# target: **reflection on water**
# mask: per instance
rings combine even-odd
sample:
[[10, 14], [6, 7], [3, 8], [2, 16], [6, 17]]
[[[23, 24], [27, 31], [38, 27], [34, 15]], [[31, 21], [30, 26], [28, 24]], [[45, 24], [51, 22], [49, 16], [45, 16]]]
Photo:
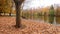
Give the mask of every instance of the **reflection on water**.
[[36, 19], [43, 20], [45, 22], [53, 24], [60, 24], [60, 17], [48, 16], [38, 16], [40, 17], [35, 18], [37, 17], [33, 18]]
[[60, 17], [56, 17], [56, 20], [57, 24], [60, 24]]
[[47, 19], [48, 22], [52, 24], [54, 23], [54, 16], [46, 16], [48, 17], [44, 19]]
[[49, 16], [49, 20], [48, 18], [49, 22], [49, 23], [53, 24], [54, 22], [54, 16]]
[[45, 15], [44, 20], [44, 21], [52, 24], [60, 24], [60, 17], [48, 16], [46, 17]]

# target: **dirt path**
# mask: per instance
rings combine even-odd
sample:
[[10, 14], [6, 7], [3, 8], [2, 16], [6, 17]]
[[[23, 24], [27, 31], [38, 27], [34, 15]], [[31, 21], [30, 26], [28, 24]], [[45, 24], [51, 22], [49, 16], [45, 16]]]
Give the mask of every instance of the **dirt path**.
[[51, 24], [46, 23], [42, 23], [32, 20], [34, 21], [30, 20], [22, 19], [21, 21], [22, 27], [17, 29], [14, 27], [15, 23], [15, 17], [0, 17], [0, 34], [60, 34], [60, 26], [56, 26]]

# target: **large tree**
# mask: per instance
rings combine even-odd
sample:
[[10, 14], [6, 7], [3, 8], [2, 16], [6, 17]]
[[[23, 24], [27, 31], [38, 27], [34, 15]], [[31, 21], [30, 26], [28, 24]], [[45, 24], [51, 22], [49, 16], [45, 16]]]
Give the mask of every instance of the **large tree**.
[[53, 5], [51, 5], [49, 13], [50, 16], [54, 16], [54, 11], [55, 13]]
[[21, 10], [21, 6], [24, 1], [25, 0], [14, 0], [16, 8], [16, 26], [17, 28], [21, 27], [21, 20], [20, 16]]
[[12, 9], [11, 10], [12, 6], [11, 8], [12, 4], [12, 2], [11, 4], [12, 0], [0, 0], [0, 13], [5, 13], [3, 14], [8, 13], [10, 13]]

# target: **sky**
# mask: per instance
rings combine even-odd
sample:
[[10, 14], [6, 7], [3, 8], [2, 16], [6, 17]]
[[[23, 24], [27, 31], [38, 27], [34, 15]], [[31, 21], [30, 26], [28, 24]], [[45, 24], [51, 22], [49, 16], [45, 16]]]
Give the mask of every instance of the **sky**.
[[55, 4], [60, 4], [60, 0], [27, 0], [24, 2], [24, 6], [23, 9], [35, 8], [40, 7], [44, 7], [49, 6]]

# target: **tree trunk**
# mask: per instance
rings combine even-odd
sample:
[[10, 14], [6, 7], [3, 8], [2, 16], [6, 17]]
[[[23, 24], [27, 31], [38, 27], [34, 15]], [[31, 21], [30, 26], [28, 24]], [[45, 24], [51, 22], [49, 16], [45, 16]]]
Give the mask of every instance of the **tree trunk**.
[[11, 13], [9, 13], [9, 16], [11, 16]]
[[19, 5], [17, 3], [16, 8], [16, 26], [18, 27], [22, 26], [21, 25], [20, 13], [21, 12], [20, 9]]
[[21, 25], [20, 13], [21, 9], [20, 11], [20, 7], [19, 2], [15, 2], [15, 7], [16, 5], [15, 9], [16, 7], [16, 26], [18, 29]]
[[16, 8], [16, 26], [17, 28], [21, 27], [21, 20], [20, 16], [21, 10], [21, 4], [25, 1], [23, 0], [14, 0]]
[[1, 17], [1, 12], [0, 15]]

